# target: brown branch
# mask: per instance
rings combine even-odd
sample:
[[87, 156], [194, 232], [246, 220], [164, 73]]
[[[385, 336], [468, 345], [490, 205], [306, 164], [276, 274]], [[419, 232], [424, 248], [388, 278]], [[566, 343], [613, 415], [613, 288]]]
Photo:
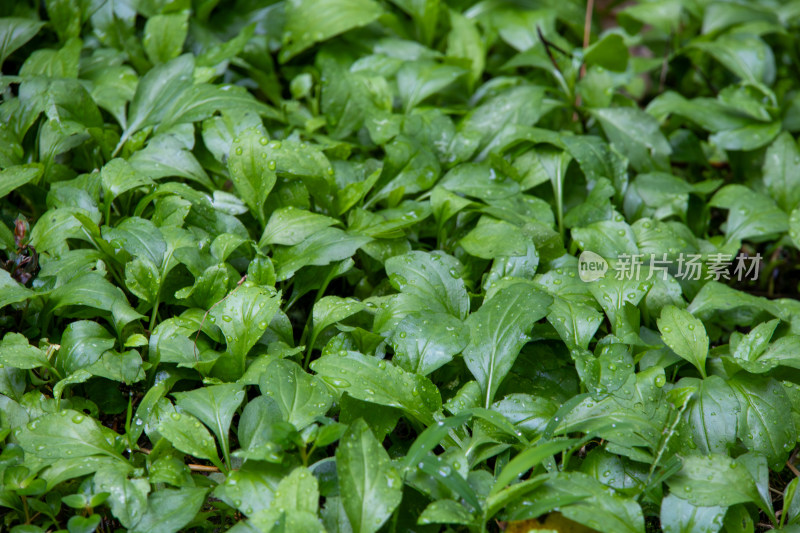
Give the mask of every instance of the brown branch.
[[205, 472], [220, 472], [219, 468], [215, 466], [195, 464], [189, 464], [187, 465], [192, 471]]
[[800, 472], [791, 462], [787, 461], [786, 465], [790, 470], [796, 477], [800, 477]]
[[665, 86], [669, 63], [669, 58], [671, 51], [672, 45], [674, 32], [671, 32], [669, 40], [665, 50], [660, 73], [659, 78], [659, 93], [663, 92]]
[[[186, 465], [193, 471], [204, 472], [218, 472], [220, 471], [218, 467], [209, 465], [204, 465], [190, 463]], [[150, 449], [142, 448], [137, 448], [135, 451], [143, 453], [148, 455], [152, 452]]]
[[[591, 36], [591, 26], [594, 7], [594, 0], [587, 0], [587, 4], [584, 24], [583, 45], [582, 44], [584, 50], [589, 47]], [[582, 79], [586, 73], [586, 66], [585, 62], [582, 62], [580, 70], [579, 79]], [[581, 95], [576, 91], [576, 97], [575, 104], [576, 108], [581, 106]]]

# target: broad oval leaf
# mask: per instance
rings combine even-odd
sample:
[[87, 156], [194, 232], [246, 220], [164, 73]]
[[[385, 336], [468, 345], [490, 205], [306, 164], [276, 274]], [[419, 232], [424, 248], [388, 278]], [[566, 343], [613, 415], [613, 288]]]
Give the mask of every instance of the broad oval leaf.
[[673, 306], [669, 306], [662, 309], [661, 315], [658, 321], [658, 327], [661, 332], [663, 341], [678, 355], [695, 366], [704, 378], [706, 374], [705, 365], [709, 344], [709, 340], [702, 322], [688, 311]]
[[336, 464], [343, 505], [351, 526], [354, 533], [374, 533], [386, 522], [402, 499], [402, 480], [392, 464], [387, 453], [363, 420], [359, 419], [350, 426], [343, 437], [336, 453]]
[[529, 283], [518, 282], [510, 284], [499, 291], [478, 310], [467, 318], [466, 325], [470, 331], [470, 341], [463, 353], [464, 361], [481, 387], [484, 407], [489, 408], [500, 383], [510, 370], [521, 348], [528, 340], [527, 334], [535, 322], [544, 317], [553, 298]]

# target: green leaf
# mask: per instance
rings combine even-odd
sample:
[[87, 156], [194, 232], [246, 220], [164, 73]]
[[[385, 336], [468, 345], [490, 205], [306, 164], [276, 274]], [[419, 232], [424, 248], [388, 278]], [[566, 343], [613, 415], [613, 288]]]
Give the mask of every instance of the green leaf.
[[35, 296], [35, 292], [25, 287], [12, 278], [9, 273], [4, 270], [0, 269], [0, 309], [8, 305], [23, 302]]
[[482, 216], [476, 227], [459, 241], [462, 247], [471, 255], [485, 259], [492, 259], [498, 256], [524, 256], [530, 242], [518, 227], [513, 224], [487, 216]]
[[36, 347], [31, 345], [28, 340], [24, 335], [17, 333], [7, 333], [0, 343], [0, 363], [11, 368], [26, 369], [24, 370], [42, 367], [49, 367], [50, 363], [45, 353]]
[[467, 60], [470, 70], [469, 82], [471, 87], [481, 79], [486, 60], [486, 50], [477, 26], [474, 21], [453, 10], [449, 10], [450, 24], [451, 28], [447, 38], [447, 56]]
[[783, 465], [798, 436], [794, 421], [791, 417], [784, 417], [779, 414], [792, 411], [789, 399], [782, 385], [774, 379], [740, 373], [731, 378], [729, 383], [739, 403], [737, 435], [748, 449], [759, 453], [765, 456], [771, 468], [776, 469]]
[[728, 185], [719, 190], [710, 200], [709, 205], [729, 210], [724, 230], [727, 242], [737, 242], [745, 240], [763, 241], [767, 235], [785, 232], [788, 228], [788, 217], [775, 203], [772, 199], [763, 194], [757, 193], [742, 185]]
[[603, 178], [609, 179], [618, 190], [623, 190], [627, 184], [628, 179], [627, 170], [627, 161], [617, 151], [613, 150], [608, 144], [598, 137], [592, 136], [576, 136], [564, 135], [562, 140], [568, 151], [578, 163], [589, 183], [594, 183]]
[[407, 315], [397, 326], [390, 341], [395, 353], [393, 362], [405, 370], [423, 375], [427, 375], [449, 362], [467, 346], [468, 332], [462, 321], [448, 314], [426, 311]]
[[317, 232], [339, 223], [336, 219], [291, 206], [276, 209], [270, 216], [259, 243], [259, 247], [263, 248], [270, 244], [293, 245], [299, 244]]
[[312, 330], [313, 332], [310, 343], [313, 348], [313, 340], [326, 328], [362, 311], [366, 308], [366, 304], [351, 298], [343, 298], [336, 296], [325, 296], [316, 302], [313, 307], [312, 314]]
[[541, 104], [544, 96], [544, 91], [542, 86], [523, 85], [508, 89], [492, 96], [468, 113], [458, 125], [456, 135], [451, 143], [450, 151], [453, 162], [467, 160], [477, 153], [476, 159], [480, 161], [486, 158], [491, 150], [501, 148], [508, 139], [515, 135], [519, 126], [533, 126], [546, 111], [546, 107]]
[[596, 332], [602, 323], [602, 314], [590, 306], [559, 297], [555, 297], [548, 311], [547, 320], [555, 329], [568, 347], [587, 349]]
[[732, 335], [730, 341], [729, 345], [733, 358], [744, 361], [753, 361], [757, 359], [764, 353], [773, 334], [780, 321], [776, 318], [767, 322], [764, 322], [752, 328], [750, 332], [746, 335]]
[[632, 166], [640, 172], [666, 169], [666, 161], [672, 150], [666, 139], [660, 130], [659, 125], [652, 116], [637, 108], [624, 107], [597, 109], [592, 111], [599, 121], [611, 144], [630, 160]]
[[484, 406], [488, 409], [501, 382], [509, 372], [521, 348], [528, 340], [527, 334], [535, 322], [544, 317], [552, 300], [550, 296], [528, 283], [517, 282], [508, 285], [499, 291], [478, 310], [467, 318], [466, 325], [470, 331], [470, 341], [463, 353], [464, 361], [481, 387], [484, 398]]
[[450, 314], [460, 319], [465, 319], [469, 311], [469, 299], [461, 273], [462, 267], [459, 261], [446, 253], [413, 251], [401, 256], [396, 256], [386, 261], [385, 266], [390, 283], [399, 291], [417, 297], [432, 311]]
[[120, 288], [113, 285], [106, 279], [95, 273], [91, 273], [82, 276], [59, 288], [50, 293], [49, 298], [53, 311], [72, 306], [83, 306], [111, 312], [116, 326], [120, 327], [144, 317], [131, 308]]
[[724, 150], [737, 151], [749, 151], [758, 149], [770, 143], [781, 132], [781, 124], [777, 121], [766, 124], [751, 124], [738, 129], [722, 131], [710, 136], [709, 139], [713, 144]]
[[145, 375], [143, 368], [143, 362], [140, 354], [135, 350], [130, 350], [123, 352], [119, 352], [113, 350], [105, 352], [95, 363], [85, 368], [85, 370], [96, 376], [124, 383], [128, 385], [144, 379]]
[[13, 190], [29, 182], [38, 180], [41, 177], [43, 170], [42, 166], [34, 164], [28, 165], [20, 165], [14, 166], [0, 170], [0, 199], [6, 196]]
[[98, 107], [105, 109], [121, 124], [126, 124], [127, 105], [134, 95], [138, 81], [138, 77], [135, 70], [128, 66], [107, 67], [99, 72], [94, 72], [85, 76], [93, 82], [91, 95]]
[[160, 286], [160, 273], [158, 267], [149, 259], [145, 257], [137, 257], [125, 265], [125, 283], [129, 291], [143, 301], [151, 304], [155, 302], [159, 294]]
[[145, 51], [151, 62], [156, 65], [167, 62], [179, 56], [188, 32], [188, 23], [189, 11], [165, 15], [156, 15], [148, 18], [145, 25], [142, 43]]
[[418, 524], [422, 525], [435, 524], [452, 524], [471, 525], [475, 523], [475, 518], [459, 503], [453, 500], [445, 499], [435, 501], [429, 504], [418, 518]]
[[316, 533], [324, 531], [317, 518], [317, 514], [319, 502], [319, 491], [317, 479], [306, 467], [297, 467], [280, 481], [275, 491], [275, 496], [266, 512], [257, 513], [250, 521], [265, 531], [276, 531], [272, 526], [284, 519], [287, 530]]
[[710, 376], [700, 382], [697, 390], [688, 405], [684, 416], [687, 422], [687, 429], [691, 435], [689, 443], [697, 447], [698, 451], [707, 454], [717, 453], [725, 454], [736, 441], [738, 419], [740, 412], [740, 404], [733, 390], [726, 381], [718, 376]]
[[148, 176], [138, 172], [129, 162], [119, 158], [115, 158], [105, 164], [101, 170], [101, 182], [104, 190], [108, 198], [105, 200], [108, 202], [128, 191], [139, 188], [153, 185], [153, 181]]
[[[156, 135], [150, 140], [145, 148], [137, 151], [129, 158], [130, 165], [138, 174], [148, 176], [154, 179], [177, 176], [192, 180], [210, 190], [215, 188], [206, 172], [191, 152], [187, 150], [183, 143], [171, 135]], [[165, 124], [163, 120], [160, 125], [164, 128]]]
[[743, 32], [732, 32], [708, 41], [696, 40], [688, 46], [708, 53], [733, 73], [749, 83], [771, 85], [775, 79], [776, 69], [774, 54], [771, 48], [761, 38], [756, 35]]
[[578, 472], [562, 472], [523, 498], [523, 505], [518, 505], [511, 513], [511, 520], [527, 518], [558, 508], [565, 517], [592, 529], [606, 533], [620, 532], [641, 533], [645, 530], [642, 509], [638, 503], [609, 491], [607, 487], [588, 475]]
[[93, 479], [95, 490], [110, 493], [106, 502], [110, 507], [113, 514], [125, 528], [130, 528], [140, 521], [147, 509], [147, 497], [150, 490], [150, 485], [147, 480], [142, 478], [128, 479], [126, 471], [122, 469], [102, 469], [96, 473]]
[[47, 414], [34, 420], [21, 429], [16, 437], [20, 445], [26, 452], [50, 462], [66, 459], [99, 455], [107, 456], [124, 461], [115, 447], [114, 438], [116, 434], [99, 425], [94, 419], [77, 411], [65, 409], [57, 413]]
[[498, 476], [489, 495], [495, 495], [503, 489], [510, 483], [518, 479], [522, 474], [556, 454], [561, 452], [578, 442], [576, 439], [545, 442], [529, 448], [518, 454], [505, 466]]
[[771, 196], [785, 212], [790, 213], [800, 202], [800, 179], [793, 170], [796, 161], [800, 162], [800, 151], [794, 138], [787, 132], [783, 132], [775, 139], [766, 152], [762, 171], [764, 182]]
[[227, 296], [225, 300], [209, 311], [209, 315], [223, 333], [229, 351], [234, 358], [232, 371], [236, 374], [235, 378], [239, 378], [245, 369], [245, 359], [249, 351], [264, 334], [280, 305], [280, 294], [270, 287], [266, 288], [255, 286], [249, 282], [245, 282]]
[[746, 468], [729, 457], [718, 454], [704, 456], [691, 456], [684, 459], [682, 469], [666, 481], [674, 496], [686, 500], [696, 506], [718, 506], [727, 507], [740, 503], [757, 503], [760, 499], [756, 484]]
[[185, 54], [163, 64], [155, 66], [140, 79], [135, 93], [129, 107], [128, 123], [118, 146], [122, 146], [127, 139], [132, 135], [143, 128], [157, 125], [163, 118], [167, 110], [180, 95], [192, 85], [192, 74], [194, 67], [193, 55]]
[[696, 318], [688, 311], [680, 309], [674, 306], [668, 306], [662, 309], [660, 318], [658, 320], [658, 327], [661, 332], [663, 341], [678, 355], [695, 366], [704, 378], [706, 375], [705, 364], [709, 346], [709, 340], [702, 322]]
[[354, 533], [374, 533], [386, 522], [402, 499], [402, 480], [392, 464], [388, 454], [374, 436], [363, 420], [358, 420], [349, 427], [336, 451], [336, 463], [340, 489], [344, 508]]
[[433, 415], [441, 406], [441, 398], [437, 389], [426, 377], [406, 372], [389, 362], [351, 351], [347, 355], [326, 355], [311, 363], [311, 368], [329, 385], [339, 392], [345, 392], [360, 400], [398, 408], [415, 420], [425, 425], [434, 423]]
[[216, 445], [213, 437], [197, 418], [188, 414], [174, 412], [162, 420], [158, 427], [159, 433], [171, 443], [176, 449], [200, 459], [207, 459], [217, 466], [222, 467], [218, 457]]
[[123, 221], [113, 228], [103, 226], [103, 238], [119, 245], [134, 257], [140, 256], [149, 260], [155, 268], [161, 268], [167, 250], [167, 246], [162, 233], [151, 221], [137, 217], [130, 217]]
[[250, 521], [265, 531], [276, 531], [282, 523], [286, 531], [299, 531], [311, 533], [323, 533], [323, 529], [317, 518], [319, 496], [318, 481], [306, 467], [298, 467], [281, 480], [275, 492], [275, 497], [267, 511], [258, 513]]
[[131, 529], [132, 533], [143, 533], [155, 531], [166, 533], [174, 533], [180, 530], [190, 522], [198, 512], [205, 501], [207, 488], [184, 487], [179, 489], [163, 489], [151, 493], [148, 498], [148, 506], [147, 510], [137, 524]]
[[[763, 349], [752, 351], [746, 354], [734, 354], [735, 364], [753, 374], [763, 374], [779, 366], [783, 366], [791, 368], [796, 368], [800, 367], [800, 337], [794, 335], [790, 335], [779, 339], [761, 351]], [[743, 344], [747, 341], [741, 341], [737, 349]]]
[[291, 361], [278, 359], [269, 364], [258, 385], [262, 393], [273, 399], [280, 410], [283, 419], [294, 425], [300, 431], [326, 413], [333, 403], [333, 397], [327, 390], [324, 384], [317, 376], [309, 375], [297, 364]]
[[240, 384], [223, 384], [209, 387], [205, 387], [181, 393], [174, 393], [176, 400], [176, 405], [180, 410], [196, 417], [214, 432], [226, 458], [229, 462], [228, 432], [233, 418], [239, 406], [246, 396]]
[[195, 279], [195, 283], [190, 287], [185, 287], [176, 293], [176, 297], [191, 299], [194, 302], [200, 307], [205, 308], [210, 308], [215, 304], [223, 299], [227, 293], [230, 282], [229, 270], [227, 266], [223, 265], [214, 265], [207, 268]]
[[379, 17], [383, 13], [380, 5], [370, 0], [291, 0], [286, 7], [286, 23], [283, 36], [283, 47], [279, 56], [281, 62], [285, 62], [315, 44], [352, 29], [367, 25]]
[[405, 110], [407, 114], [422, 101], [446, 87], [465, 74], [465, 69], [455, 66], [424, 61], [406, 62], [397, 73], [398, 92], [405, 105]]
[[629, 52], [621, 35], [614, 33], [608, 33], [587, 48], [583, 57], [585, 65], [597, 65], [606, 69], [619, 72], [623, 71], [627, 68]]
[[246, 514], [252, 516], [260, 511], [268, 509], [275, 498], [275, 493], [282, 477], [285, 473], [281, 468], [268, 463], [249, 461], [240, 468], [232, 471], [227, 474], [224, 482], [219, 484], [214, 490], [213, 495]]
[[663, 498], [661, 505], [661, 525], [665, 533], [686, 533], [694, 531], [718, 531], [727, 510], [727, 506], [696, 506], [686, 500], [671, 494]]
[[14, 17], [0, 18], [0, 68], [4, 62], [15, 50], [19, 48], [36, 35], [45, 23], [40, 21]]
[[101, 516], [97, 514], [93, 514], [87, 517], [77, 515], [73, 516], [67, 521], [67, 525], [69, 533], [93, 533], [99, 525], [101, 521]]
[[298, 245], [276, 250], [273, 256], [273, 260], [276, 265], [276, 277], [278, 281], [286, 280], [301, 268], [309, 265], [322, 266], [349, 258], [362, 246], [373, 239], [369, 237], [352, 235], [335, 228], [326, 228], [311, 235]]
[[231, 178], [238, 193], [248, 206], [257, 220], [264, 224], [263, 204], [276, 182], [275, 162], [270, 163], [266, 158], [266, 150], [267, 138], [255, 131], [249, 131], [234, 141], [228, 161], [228, 168]]
[[62, 332], [61, 346], [56, 355], [55, 364], [57, 369], [65, 375], [70, 374], [78, 370], [89, 366], [98, 360], [105, 351], [112, 349], [115, 345], [114, 336], [98, 323], [86, 320], [70, 322]]
[[514, 181], [500, 174], [493, 168], [487, 164], [463, 163], [450, 170], [437, 184], [445, 189], [454, 193], [461, 194], [486, 201], [510, 197], [520, 193], [520, 186]]

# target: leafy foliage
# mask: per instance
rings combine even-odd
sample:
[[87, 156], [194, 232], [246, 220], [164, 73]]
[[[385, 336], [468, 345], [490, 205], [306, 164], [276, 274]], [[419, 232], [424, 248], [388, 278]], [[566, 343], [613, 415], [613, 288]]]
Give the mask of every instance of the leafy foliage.
[[[485, 0], [117, 0], [25, 0], [0, 5], [0, 530], [21, 533], [45, 531], [421, 532], [557, 531], [645, 532], [799, 530], [800, 506], [794, 465], [800, 428], [800, 311], [796, 265], [800, 254], [800, 89], [796, 81], [800, 2], [774, 0], [597, 2], [585, 29], [587, 3], [581, 0], [521, 2]], [[705, 263], [694, 280], [644, 264], [638, 279], [615, 278], [613, 268], [597, 281], [585, 282], [577, 256], [677, 258], [680, 253], [698, 254]], [[715, 256], [763, 257], [758, 280], [741, 281], [707, 266]]]

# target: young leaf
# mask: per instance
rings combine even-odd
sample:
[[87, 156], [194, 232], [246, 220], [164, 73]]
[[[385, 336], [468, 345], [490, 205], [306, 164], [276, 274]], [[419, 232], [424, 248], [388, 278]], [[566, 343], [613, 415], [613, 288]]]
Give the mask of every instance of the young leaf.
[[275, 162], [268, 161], [266, 157], [266, 146], [268, 139], [257, 131], [253, 130], [245, 133], [235, 140], [231, 148], [231, 153], [228, 159], [228, 169], [232, 180], [239, 195], [248, 206], [255, 217], [263, 226], [265, 222], [263, 208], [265, 202], [276, 181]]
[[143, 45], [145, 52], [152, 63], [157, 64], [165, 63], [180, 55], [188, 32], [188, 23], [189, 11], [165, 15], [158, 15], [148, 18], [144, 28]]
[[717, 530], [723, 519], [727, 510], [727, 506], [696, 506], [686, 500], [672, 494], [663, 497], [661, 505], [661, 512], [660, 517], [663, 530], [667, 533], [680, 533], [688, 531], [712, 531]]
[[58, 413], [48, 414], [34, 420], [27, 425], [20, 429], [16, 437], [20, 445], [26, 452], [51, 462], [62, 459], [103, 455], [124, 461], [115, 447], [113, 440], [109, 441], [108, 434], [116, 435], [101, 426], [92, 418], [77, 411], [65, 409]]
[[17, 333], [7, 333], [0, 343], [0, 363], [11, 368], [22, 369], [24, 370], [50, 366], [50, 363], [45, 353], [36, 347], [31, 345], [28, 340], [24, 335]]
[[347, 355], [326, 355], [311, 363], [311, 367], [323, 380], [337, 391], [346, 392], [355, 398], [368, 402], [399, 408], [418, 422], [428, 426], [434, 422], [433, 414], [441, 407], [441, 397], [436, 387], [425, 377], [403, 371], [391, 363], [350, 351]]
[[790, 213], [800, 202], [800, 179], [792, 170], [795, 161], [800, 161], [800, 151], [795, 140], [789, 132], [783, 132], [772, 142], [765, 155], [763, 170], [763, 180], [771, 196], [785, 212]]
[[661, 315], [658, 321], [658, 327], [661, 332], [663, 340], [675, 353], [695, 366], [704, 378], [706, 375], [705, 365], [709, 344], [709, 340], [702, 322], [696, 318], [688, 311], [673, 306], [669, 306], [662, 309]]
[[598, 119], [610, 141], [618, 150], [630, 160], [632, 166], [640, 172], [645, 172], [662, 169], [666, 169], [666, 161], [672, 150], [669, 144], [661, 131], [657, 122], [653, 117], [637, 108], [627, 107], [596, 109], [592, 112]]
[[299, 244], [315, 233], [338, 223], [336, 219], [308, 211], [289, 206], [275, 210], [270, 217], [258, 245], [263, 248], [270, 244], [293, 245]]
[[407, 315], [397, 326], [390, 341], [395, 353], [393, 360], [396, 364], [405, 370], [423, 375], [427, 375], [446, 364], [466, 347], [468, 340], [468, 331], [464, 323], [451, 315], [427, 311]]
[[718, 376], [710, 376], [700, 382], [697, 390], [688, 405], [685, 416], [691, 433], [691, 442], [703, 453], [727, 453], [729, 447], [735, 443], [737, 432], [740, 404], [733, 390], [727, 382]]
[[336, 460], [342, 503], [354, 533], [374, 533], [386, 522], [402, 499], [402, 480], [392, 464], [387, 453], [373, 435], [363, 420], [358, 420], [349, 427], [336, 451]]
[[283, 419], [295, 426], [298, 430], [302, 430], [320, 416], [324, 415], [333, 403], [333, 398], [319, 378], [308, 374], [297, 364], [291, 361], [279, 359], [272, 362], [267, 368], [260, 381], [259, 386], [262, 393], [273, 399], [281, 412]]
[[0, 68], [6, 59], [13, 52], [35, 36], [45, 23], [40, 21], [14, 17], [0, 18]]
[[226, 458], [229, 462], [228, 432], [233, 418], [245, 395], [240, 385], [234, 384], [226, 384], [201, 388], [181, 393], [174, 393], [177, 407], [181, 410], [195, 416], [214, 432]]
[[754, 503], [760, 501], [758, 492], [755, 482], [745, 467], [727, 456], [718, 454], [712, 454], [705, 456], [690, 456], [683, 460], [683, 468], [678, 473], [667, 480], [672, 494], [689, 502], [696, 506], [722, 506], [726, 507], [740, 503]]
[[230, 293], [224, 301], [216, 306], [209, 313], [215, 324], [219, 327], [223, 334], [229, 350], [234, 359], [230, 370], [238, 379], [245, 370], [245, 359], [249, 351], [264, 334], [279, 307], [280, 301], [280, 294], [271, 288], [263, 288], [246, 282]]
[[551, 297], [528, 283], [512, 283], [499, 291], [477, 311], [467, 318], [466, 325], [470, 331], [470, 341], [463, 353], [464, 361], [482, 388], [484, 407], [488, 408], [491, 404], [495, 393], [516, 359], [521, 348], [528, 340], [527, 333], [536, 321], [545, 316], [548, 307], [552, 301]]
[[128, 116], [128, 122], [118, 145], [117, 152], [129, 137], [144, 127], [156, 125], [163, 117], [169, 106], [185, 91], [192, 85], [192, 72], [194, 68], [194, 60], [192, 55], [185, 54], [166, 63], [156, 66], [141, 78], [137, 86], [136, 92], [130, 104]]
[[13, 190], [29, 182], [37, 180], [42, 175], [43, 169], [40, 165], [19, 165], [0, 170], [0, 199], [6, 196]]
[[169, 417], [165, 417], [158, 426], [159, 433], [170, 442], [176, 449], [200, 459], [207, 459], [217, 466], [222, 467], [218, 457], [214, 439], [206, 428], [195, 416], [173, 412]]
[[740, 405], [738, 416], [737, 436], [749, 449], [765, 456], [771, 468], [779, 468], [784, 462], [798, 434], [793, 419], [780, 416], [787, 409], [791, 409], [789, 399], [781, 384], [774, 379], [740, 373], [731, 379], [729, 383]]
[[458, 260], [442, 252], [434, 252], [428, 253], [415, 251], [401, 256], [396, 256], [386, 261], [385, 266], [390, 281], [396, 289], [419, 298], [428, 305], [430, 309], [437, 312], [448, 313], [460, 319], [465, 319], [469, 311], [469, 299], [461, 273], [462, 266]]
[[351, 29], [366, 25], [381, 15], [382, 10], [379, 4], [370, 0], [291, 0], [286, 7], [287, 19], [284, 31], [283, 42], [284, 46], [280, 53], [280, 61], [285, 62], [314, 44], [328, 39]]
[[151, 493], [148, 498], [148, 508], [142, 517], [132, 529], [132, 533], [144, 533], [154, 531], [166, 533], [174, 533], [180, 530], [190, 522], [200, 509], [205, 499], [208, 488], [184, 487], [179, 489], [163, 489]]
[[349, 258], [362, 246], [372, 240], [370, 237], [352, 235], [338, 229], [329, 227], [315, 233], [296, 246], [277, 249], [273, 256], [276, 267], [276, 276], [278, 281], [286, 280], [301, 268], [309, 265], [322, 266]]

